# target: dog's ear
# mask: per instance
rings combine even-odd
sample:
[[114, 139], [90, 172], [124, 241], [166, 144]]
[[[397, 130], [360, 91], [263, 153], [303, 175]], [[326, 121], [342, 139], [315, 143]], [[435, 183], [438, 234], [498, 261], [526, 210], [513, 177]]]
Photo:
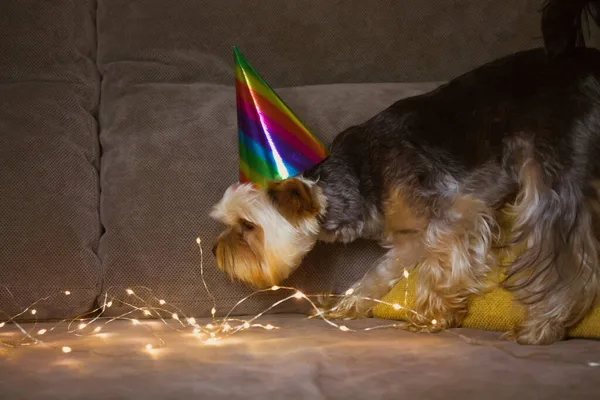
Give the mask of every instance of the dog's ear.
[[279, 212], [291, 223], [296, 225], [303, 220], [317, 215], [319, 211], [320, 206], [311, 187], [307, 184], [296, 178], [292, 178], [281, 181], [268, 182], [267, 192], [269, 197]]

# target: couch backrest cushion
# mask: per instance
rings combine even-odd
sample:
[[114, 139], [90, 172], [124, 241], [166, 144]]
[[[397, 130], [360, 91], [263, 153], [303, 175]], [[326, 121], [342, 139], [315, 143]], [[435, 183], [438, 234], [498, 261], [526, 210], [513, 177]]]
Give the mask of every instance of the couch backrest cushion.
[[[2, 0], [0, 6], [0, 130], [0, 308], [5, 314], [0, 316], [0, 321], [42, 297], [56, 295], [36, 305], [37, 314], [24, 314], [24, 318], [58, 318], [75, 316], [91, 309], [100, 290], [101, 268], [96, 252], [101, 231], [98, 209], [99, 203], [99, 151], [96, 118], [99, 94], [99, 78], [95, 64], [95, 0], [77, 0], [35, 1], [31, 0]], [[71, 296], [63, 294], [69, 289]]]
[[[211, 207], [220, 199], [227, 187], [237, 181], [237, 150], [235, 88], [228, 86], [209, 84], [175, 84], [151, 83], [122, 86], [114, 83], [128, 74], [124, 70], [114, 69], [114, 74], [105, 75], [100, 121], [103, 153], [101, 172], [102, 195], [101, 214], [106, 231], [102, 237], [99, 254], [106, 270], [105, 287], [109, 293], [130, 302], [124, 290], [129, 288], [155, 303], [160, 298], [194, 316], [209, 315], [212, 304], [200, 280], [199, 257], [195, 241], [198, 235], [204, 242], [204, 267], [208, 286], [216, 297], [219, 313], [226, 312], [250, 291], [240, 284], [231, 282], [217, 267], [210, 250], [222, 226], [208, 217]], [[344, 84], [282, 89], [277, 92], [306, 124], [328, 144], [341, 129], [366, 119], [398, 98], [422, 92], [435, 86], [431, 84]], [[345, 290], [377, 261], [382, 252], [374, 243], [360, 242], [348, 246], [336, 245], [319, 245], [307, 258], [302, 266], [285, 284], [297, 287], [308, 293], [337, 292]], [[236, 313], [260, 312], [285, 293], [269, 292], [254, 297], [236, 309]], [[277, 311], [300, 311], [296, 301], [278, 307]], [[114, 301], [109, 313], [116, 315], [124, 311]]]

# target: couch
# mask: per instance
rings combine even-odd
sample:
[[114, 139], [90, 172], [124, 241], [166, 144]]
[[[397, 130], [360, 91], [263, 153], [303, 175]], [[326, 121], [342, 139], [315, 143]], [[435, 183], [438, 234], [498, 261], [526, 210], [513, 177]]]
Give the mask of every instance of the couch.
[[[232, 47], [238, 46], [250, 62], [322, 142], [329, 143], [338, 132], [373, 115], [396, 100], [433, 89], [442, 82], [500, 56], [541, 45], [538, 0], [321, 1], [76, 0], [3, 0], [0, 4], [0, 303], [2, 322], [26, 309], [15, 321], [0, 328], [0, 340], [10, 344], [21, 328], [37, 332], [111, 302], [112, 307], [103, 309], [102, 317], [119, 317], [138, 301], [128, 296], [126, 288], [155, 299], [166, 299], [170, 306], [199, 321], [209, 321], [214, 304], [219, 318], [252, 291], [221, 274], [208, 250], [203, 259], [203, 274], [215, 304], [201, 281], [197, 236], [207, 250], [221, 228], [207, 214], [226, 188], [237, 180], [237, 139]], [[195, 339], [192, 334], [169, 330], [161, 321], [136, 314], [138, 324], [161, 333], [166, 347], [138, 352], [149, 340], [130, 328], [129, 321], [116, 321], [107, 336], [79, 344], [69, 353], [58, 351], [76, 339], [61, 326], [51, 340], [25, 347], [0, 347], [0, 394], [6, 399], [43, 399], [320, 398], [456, 398], [599, 398], [600, 342], [574, 339], [543, 348], [522, 347], [502, 341], [497, 333], [459, 329], [437, 335], [414, 334], [395, 329], [359, 330], [387, 323], [376, 319], [348, 322], [351, 332], [341, 331], [317, 319], [306, 319], [307, 302], [287, 300], [260, 319], [278, 329], [245, 331], [213, 347]], [[285, 284], [307, 293], [343, 292], [383, 254], [374, 243], [359, 241], [348, 246], [319, 244]], [[235, 316], [255, 315], [287, 294], [274, 291], [253, 296], [234, 309]], [[589, 45], [600, 46], [595, 30]], [[27, 306], [43, 298], [32, 313]]]

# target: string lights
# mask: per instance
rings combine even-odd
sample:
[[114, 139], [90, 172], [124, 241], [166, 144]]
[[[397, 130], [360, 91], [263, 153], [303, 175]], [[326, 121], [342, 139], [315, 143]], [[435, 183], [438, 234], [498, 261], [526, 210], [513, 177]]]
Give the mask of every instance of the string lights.
[[[10, 340], [3, 339], [0, 335], [0, 344], [12, 348], [46, 343], [52, 347], [52, 343], [41, 339], [61, 326], [66, 326], [66, 333], [75, 336], [92, 336], [108, 338], [107, 326], [116, 321], [129, 321], [135, 329], [143, 328], [154, 338], [155, 342], [144, 344], [139, 350], [151, 354], [161, 348], [166, 347], [166, 342], [157, 332], [141, 322], [136, 316], [152, 317], [171, 330], [190, 333], [200, 339], [205, 345], [217, 345], [224, 339], [249, 329], [257, 328], [269, 331], [281, 328], [271, 324], [264, 325], [256, 322], [264, 315], [282, 303], [293, 300], [308, 302], [314, 311], [314, 316], [320, 319], [330, 326], [343, 332], [369, 331], [379, 329], [405, 326], [403, 322], [372, 326], [356, 330], [327, 318], [320, 310], [313, 298], [336, 297], [355, 295], [353, 288], [346, 290], [344, 294], [308, 295], [293, 287], [275, 285], [269, 288], [258, 290], [239, 300], [227, 313], [223, 318], [216, 318], [217, 308], [216, 301], [207, 284], [204, 275], [202, 242], [198, 237], [196, 241], [200, 256], [200, 275], [205, 291], [212, 302], [211, 315], [211, 323], [199, 324], [194, 317], [188, 316], [165, 300], [152, 296], [146, 298], [139, 295], [131, 288], [125, 289], [126, 298], [135, 299], [138, 304], [109, 295], [109, 289], [101, 297], [101, 305], [90, 311], [74, 318], [61, 320], [50, 326], [40, 329], [36, 328], [37, 318], [31, 323], [20, 323], [19, 317], [28, 313], [36, 317], [38, 305], [58, 296], [71, 296], [72, 290], [65, 290], [37, 300], [17, 314], [0, 322], [0, 330], [10, 326], [16, 327], [19, 334], [9, 336]], [[286, 291], [290, 294], [276, 301], [258, 314], [246, 318], [233, 317], [232, 314], [236, 308], [253, 296], [270, 291]], [[357, 296], [359, 300], [364, 300], [387, 305], [396, 310], [404, 310], [418, 316], [417, 312], [407, 307], [408, 283], [409, 272], [405, 269], [402, 274], [406, 282], [404, 305], [373, 298]], [[494, 343], [485, 343], [448, 330], [467, 343], [495, 348], [518, 358], [530, 358], [515, 354], [509, 350]], [[103, 313], [116, 302], [125, 309], [119, 316], [107, 317]], [[66, 355], [74, 351], [72, 346], [63, 345], [57, 348]], [[438, 320], [432, 319], [429, 324], [436, 326]], [[598, 366], [600, 363], [590, 362], [588, 366]]]
[[[262, 325], [256, 321], [265, 314], [286, 301], [295, 300], [307, 301], [314, 311], [316, 316], [331, 326], [343, 332], [356, 331], [325, 317], [313, 299], [322, 298], [322, 294], [308, 295], [293, 287], [276, 285], [266, 289], [258, 290], [239, 300], [223, 318], [216, 318], [217, 303], [205, 280], [201, 238], [196, 238], [200, 259], [200, 277], [205, 291], [212, 302], [211, 315], [211, 322], [203, 325], [198, 323], [194, 317], [187, 316], [181, 311], [169, 305], [166, 300], [153, 297], [145, 298], [136, 293], [133, 288], [125, 288], [126, 298], [135, 299], [136, 304], [132, 301], [123, 300], [109, 294], [109, 290], [101, 296], [102, 304], [95, 309], [71, 319], [63, 319], [46, 328], [36, 329], [36, 323], [26, 324], [18, 322], [19, 317], [27, 313], [35, 316], [40, 304], [58, 296], [71, 296], [72, 290], [64, 290], [36, 301], [17, 314], [1, 322], [0, 329], [12, 325], [16, 326], [21, 335], [17, 340], [12, 336], [10, 341], [0, 339], [0, 344], [9, 347], [15, 347], [46, 343], [40, 338], [66, 324], [68, 335], [81, 336], [106, 336], [107, 326], [115, 321], [129, 321], [133, 326], [146, 328], [157, 340], [158, 344], [148, 343], [140, 350], [153, 351], [166, 345], [163, 339], [153, 330], [141, 322], [137, 315], [155, 318], [168, 328], [183, 332], [188, 331], [197, 336], [204, 338], [204, 343], [210, 345], [248, 329], [257, 328], [268, 330], [280, 329], [279, 327], [271, 324]], [[290, 294], [275, 302], [258, 314], [242, 319], [231, 316], [236, 308], [253, 296], [270, 291], [286, 291]], [[120, 315], [113, 317], [103, 316], [104, 312], [116, 301], [125, 309]], [[377, 299], [359, 297], [361, 299], [389, 305], [396, 310], [407, 308], [396, 303], [390, 303]], [[398, 326], [399, 324], [388, 324], [362, 329], [366, 331], [385, 327]], [[354, 294], [354, 289], [350, 288], [343, 295], [327, 294], [327, 298]], [[63, 346], [59, 349], [65, 354], [73, 351], [71, 346]], [[404, 270], [404, 279], [409, 277], [408, 271]]]

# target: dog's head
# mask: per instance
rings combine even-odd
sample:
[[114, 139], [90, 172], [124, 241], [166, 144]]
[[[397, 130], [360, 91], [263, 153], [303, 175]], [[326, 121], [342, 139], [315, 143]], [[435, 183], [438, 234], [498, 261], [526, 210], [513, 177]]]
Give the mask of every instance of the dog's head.
[[292, 178], [279, 182], [270, 182], [265, 189], [257, 189], [248, 184], [237, 185], [229, 188], [219, 203], [214, 206], [210, 216], [226, 225], [226, 229], [221, 233], [213, 250], [219, 268], [232, 277], [258, 288], [266, 288], [277, 284], [290, 275], [316, 243], [319, 231], [319, 218], [325, 211], [325, 198], [321, 190], [314, 182], [298, 178]]

